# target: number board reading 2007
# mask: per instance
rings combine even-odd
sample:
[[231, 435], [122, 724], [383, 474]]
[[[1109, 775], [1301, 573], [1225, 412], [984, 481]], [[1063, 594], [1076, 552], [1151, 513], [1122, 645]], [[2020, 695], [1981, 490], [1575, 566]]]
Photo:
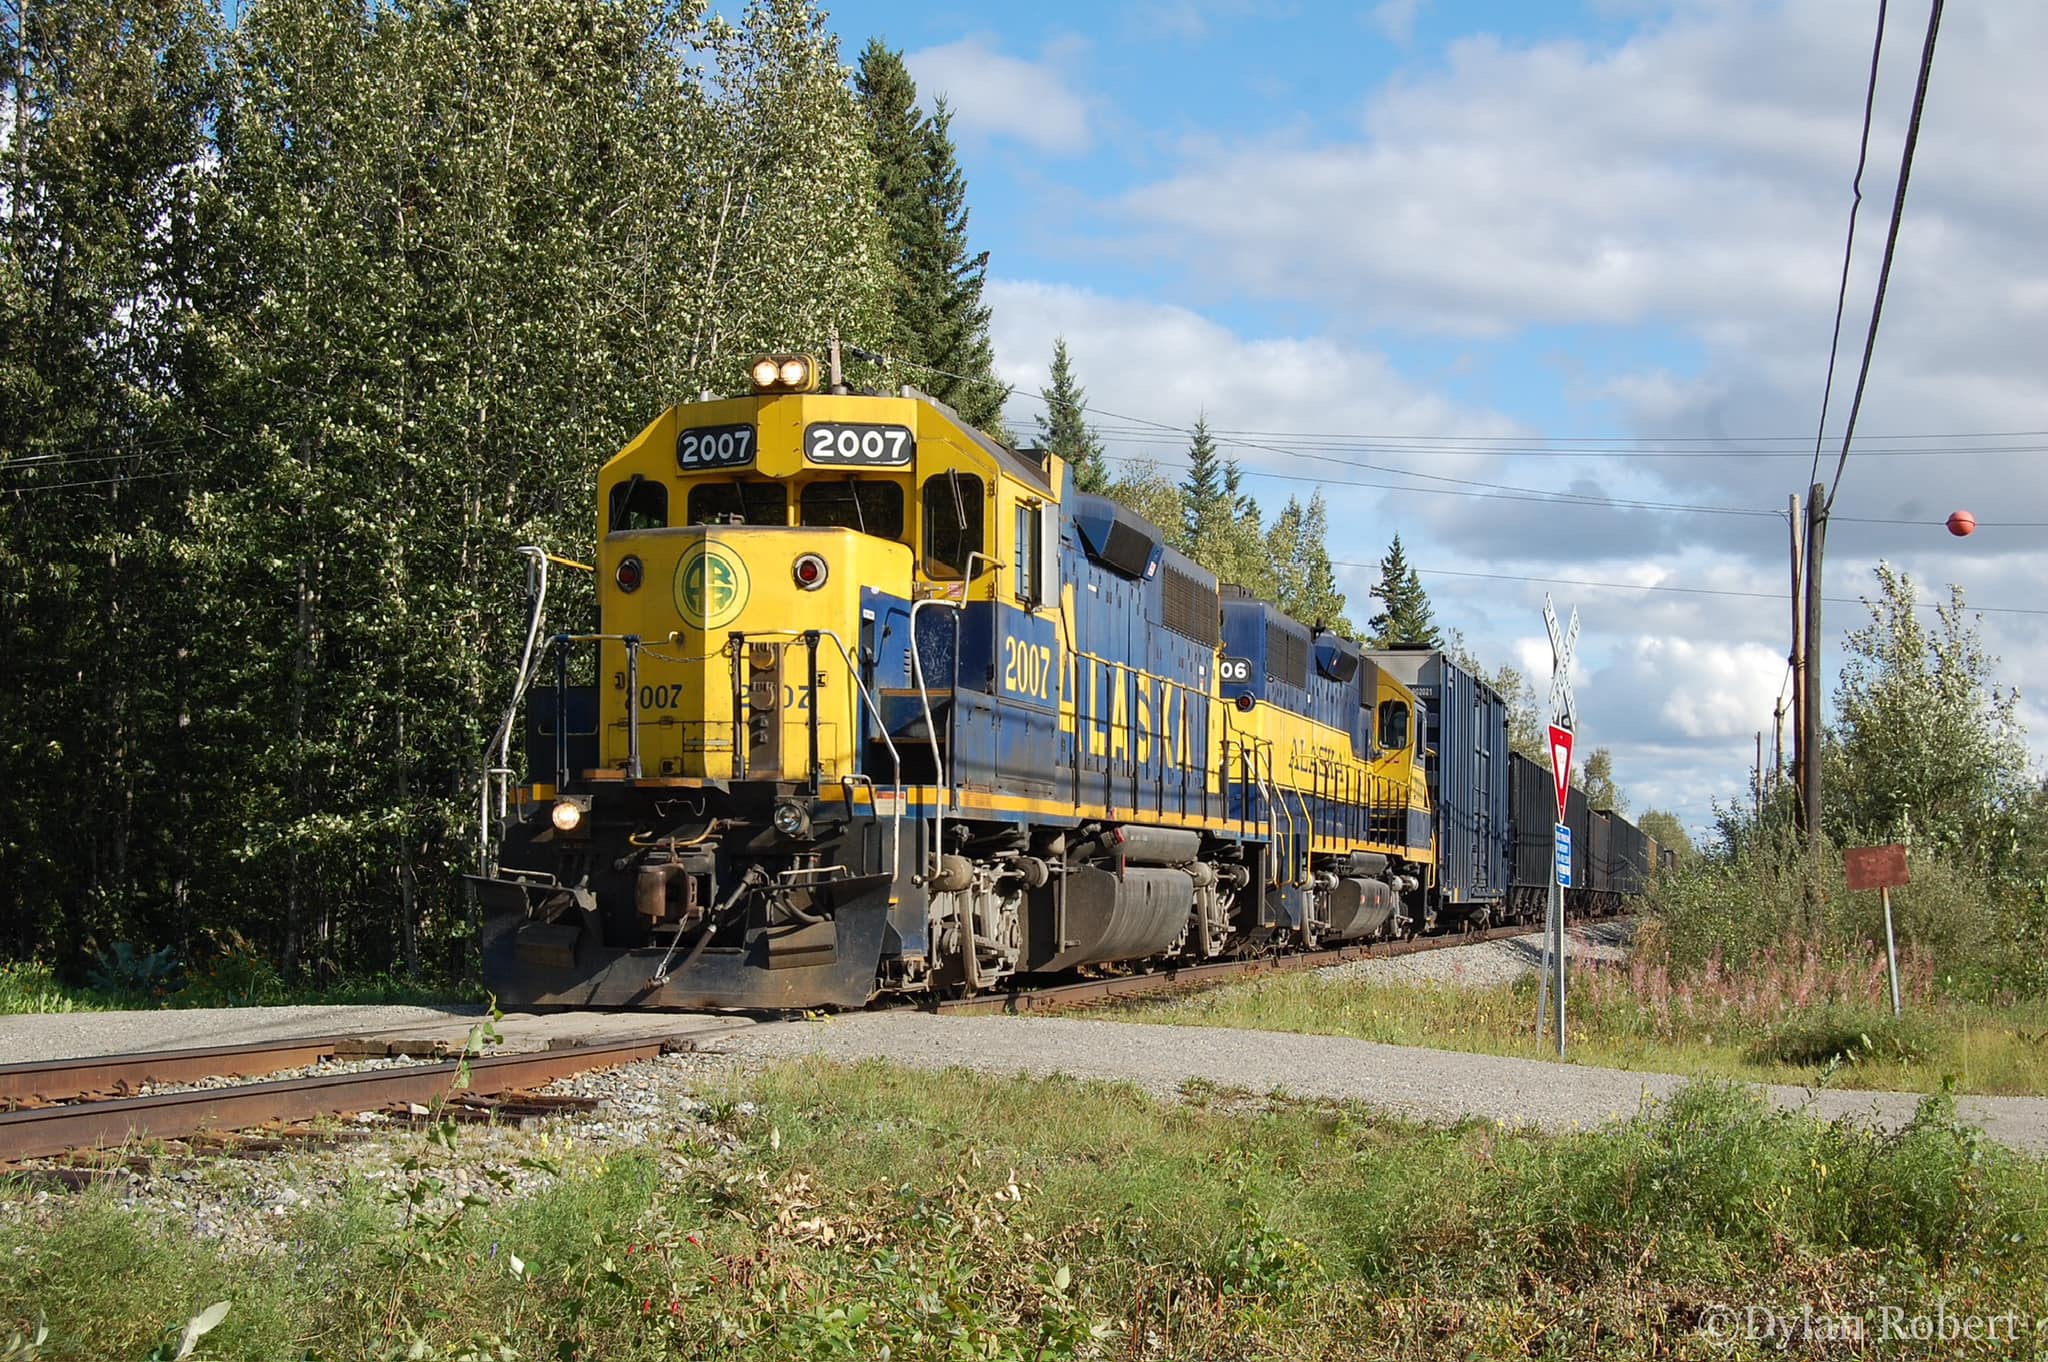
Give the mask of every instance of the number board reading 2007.
[[899, 467], [911, 465], [915, 454], [915, 437], [909, 428], [898, 425], [858, 423], [812, 423], [806, 427], [804, 442], [805, 457], [812, 463], [840, 466], [875, 467]]
[[752, 425], [724, 425], [681, 430], [677, 435], [676, 456], [678, 467], [684, 471], [748, 466], [754, 462], [756, 431]]

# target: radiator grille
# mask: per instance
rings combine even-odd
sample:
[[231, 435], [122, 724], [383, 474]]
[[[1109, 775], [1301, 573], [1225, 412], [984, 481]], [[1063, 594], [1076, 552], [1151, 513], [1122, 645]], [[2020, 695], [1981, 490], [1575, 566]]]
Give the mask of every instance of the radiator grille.
[[1169, 565], [1162, 570], [1163, 623], [1167, 629], [1212, 648], [1220, 643], [1220, 606], [1217, 592], [1200, 581], [1181, 572]]
[[1275, 620], [1267, 623], [1267, 670], [1270, 678], [1298, 687], [1306, 688], [1307, 680], [1309, 644], [1305, 634], [1298, 633]]

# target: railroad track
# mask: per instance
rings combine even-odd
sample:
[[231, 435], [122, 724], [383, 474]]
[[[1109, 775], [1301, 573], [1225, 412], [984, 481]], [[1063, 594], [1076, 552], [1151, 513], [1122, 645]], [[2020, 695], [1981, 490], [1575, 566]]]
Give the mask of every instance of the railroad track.
[[[278, 1072], [331, 1056], [339, 1037], [242, 1046], [138, 1054], [0, 1067], [0, 1092], [11, 1094], [19, 1109], [0, 1113], [0, 1164], [143, 1140], [165, 1140], [400, 1107], [430, 1105], [451, 1094], [462, 1059], [140, 1096], [96, 1098], [119, 1083], [182, 1082], [198, 1078]], [[690, 1044], [688, 1037], [658, 1036], [515, 1054], [488, 1054], [467, 1059], [470, 1076], [464, 1099], [487, 1099], [535, 1088], [578, 1073], [638, 1062]]]
[[[358, 1037], [329, 1036], [0, 1066], [0, 1168], [26, 1160], [150, 1140], [181, 1140], [373, 1111], [430, 1106], [452, 1095], [460, 1059], [136, 1096], [144, 1086], [233, 1077], [256, 1079], [356, 1052]], [[1535, 929], [1519, 925], [1387, 943], [1343, 946], [1311, 953], [1219, 962], [941, 1002], [935, 1010], [943, 1014], [1044, 1013], [1112, 1000], [1178, 993], [1266, 975], [1525, 936]], [[577, 1073], [619, 1066], [694, 1047], [688, 1031], [671, 1025], [666, 1034], [610, 1039], [536, 1051], [471, 1057], [463, 1102], [487, 1111], [496, 1098], [518, 1105], [532, 1100], [529, 1090]], [[727, 1033], [713, 1028], [703, 1039]]]
[[1025, 1014], [1051, 1012], [1108, 1001], [1185, 992], [1269, 974], [1320, 968], [1349, 961], [1389, 958], [1530, 935], [1540, 928], [1528, 925], [1510, 925], [1473, 932], [1423, 936], [1387, 943], [1349, 945], [1296, 955], [1261, 957], [1172, 968], [1154, 972], [1114, 975], [1013, 993], [991, 994], [939, 1002], [935, 1009], [942, 1014]]

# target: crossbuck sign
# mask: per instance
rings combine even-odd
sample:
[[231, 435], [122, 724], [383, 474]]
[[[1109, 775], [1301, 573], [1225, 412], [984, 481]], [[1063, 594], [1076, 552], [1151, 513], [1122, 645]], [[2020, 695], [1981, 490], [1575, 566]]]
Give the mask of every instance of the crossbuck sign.
[[1553, 654], [1553, 671], [1550, 692], [1551, 721], [1560, 727], [1576, 731], [1576, 714], [1569, 676], [1579, 632], [1578, 610], [1573, 609], [1568, 632], [1562, 629], [1550, 598], [1546, 592], [1544, 615]]
[[1547, 592], [1543, 612], [1554, 658], [1550, 695], [1551, 722], [1548, 730], [1558, 808], [1558, 821], [1554, 828], [1553, 874], [1547, 910], [1545, 956], [1539, 1000], [1538, 1037], [1542, 1036], [1547, 1021], [1554, 1021], [1557, 1051], [1561, 1059], [1565, 1053], [1565, 993], [1563, 888], [1571, 886], [1572, 836], [1567, 820], [1569, 784], [1576, 714], [1569, 673], [1579, 633], [1579, 618], [1574, 606], [1568, 628], [1562, 627]]

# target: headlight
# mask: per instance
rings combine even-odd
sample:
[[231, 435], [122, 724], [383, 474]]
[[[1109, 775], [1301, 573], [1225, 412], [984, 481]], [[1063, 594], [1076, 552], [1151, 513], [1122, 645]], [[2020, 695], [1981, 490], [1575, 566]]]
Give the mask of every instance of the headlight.
[[812, 356], [800, 354], [772, 354], [758, 357], [749, 364], [748, 371], [755, 392], [761, 394], [802, 393], [814, 391], [818, 380], [817, 362]]
[[579, 827], [583, 819], [583, 809], [576, 801], [564, 799], [556, 802], [552, 807], [550, 817], [555, 830], [565, 833], [571, 832]]
[[810, 820], [807, 812], [801, 804], [790, 800], [776, 802], [772, 815], [772, 822], [775, 830], [787, 837], [797, 838], [808, 836], [810, 829]]
[[795, 583], [803, 590], [816, 590], [824, 585], [829, 574], [828, 565], [822, 556], [814, 553], [805, 553], [795, 559], [792, 570]]

